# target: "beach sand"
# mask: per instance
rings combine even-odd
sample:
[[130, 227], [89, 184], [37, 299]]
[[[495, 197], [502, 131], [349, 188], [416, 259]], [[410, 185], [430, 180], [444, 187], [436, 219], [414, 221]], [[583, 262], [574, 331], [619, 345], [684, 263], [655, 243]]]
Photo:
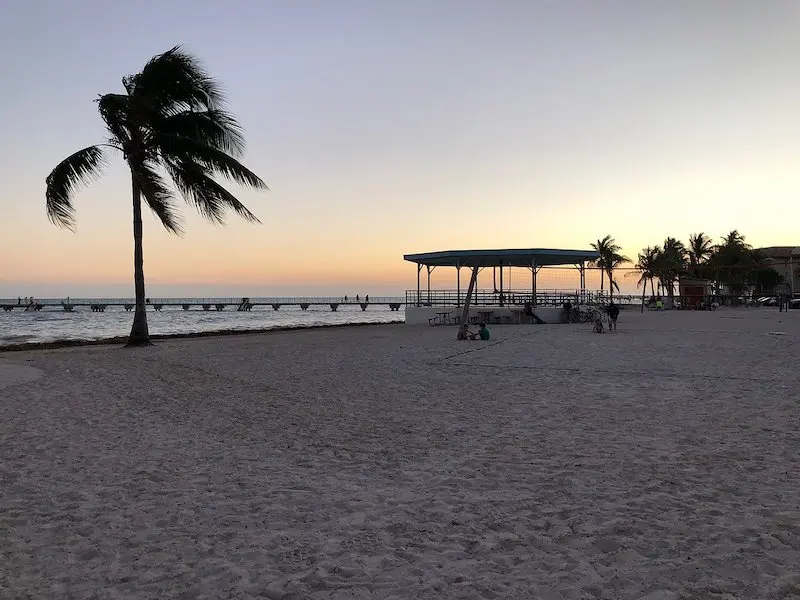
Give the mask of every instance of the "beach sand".
[[166, 341], [146, 350], [101, 346], [0, 354], [0, 568], [0, 598], [499, 599], [776, 599], [800, 597], [800, 377], [797, 360], [800, 312], [779, 313], [774, 309], [732, 309], [713, 312], [622, 312], [618, 334], [593, 335], [590, 325], [496, 326], [490, 343], [455, 341], [455, 329], [394, 325]]

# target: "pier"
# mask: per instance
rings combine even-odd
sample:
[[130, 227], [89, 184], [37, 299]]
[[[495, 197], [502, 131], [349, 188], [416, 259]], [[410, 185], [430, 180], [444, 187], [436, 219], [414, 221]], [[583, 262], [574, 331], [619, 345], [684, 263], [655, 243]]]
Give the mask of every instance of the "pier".
[[[276, 312], [284, 307], [295, 307], [304, 311], [313, 306], [323, 306], [334, 312], [345, 307], [354, 307], [364, 312], [370, 307], [387, 307], [392, 311], [398, 311], [407, 301], [402, 297], [367, 297], [355, 299], [348, 297], [258, 297], [196, 298], [147, 298], [146, 308], [161, 312], [165, 308], [178, 308], [184, 311], [194, 310], [206, 312], [232, 309], [237, 312], [249, 312], [255, 307], [264, 306]], [[3, 311], [36, 312], [46, 309], [58, 309], [68, 312], [72, 312], [79, 308], [88, 309], [92, 312], [105, 312], [107, 308], [114, 307], [123, 308], [127, 311], [133, 311], [136, 301], [132, 298], [69, 298], [67, 299], [35, 299], [31, 302], [27, 303], [12, 299], [0, 299], [0, 307]]]

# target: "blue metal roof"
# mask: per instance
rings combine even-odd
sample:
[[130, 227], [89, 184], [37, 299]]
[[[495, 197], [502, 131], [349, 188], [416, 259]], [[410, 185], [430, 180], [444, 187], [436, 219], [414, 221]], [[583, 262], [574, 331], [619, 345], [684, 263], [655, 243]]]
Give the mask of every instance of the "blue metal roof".
[[411, 254], [404, 255], [404, 260], [427, 266], [449, 266], [456, 267], [460, 266], [469, 267], [475, 266], [484, 267], [509, 266], [518, 267], [530, 267], [535, 262], [536, 266], [573, 265], [599, 258], [599, 252], [591, 250], [549, 249], [535, 248], [529, 249], [460, 250], [453, 250]]

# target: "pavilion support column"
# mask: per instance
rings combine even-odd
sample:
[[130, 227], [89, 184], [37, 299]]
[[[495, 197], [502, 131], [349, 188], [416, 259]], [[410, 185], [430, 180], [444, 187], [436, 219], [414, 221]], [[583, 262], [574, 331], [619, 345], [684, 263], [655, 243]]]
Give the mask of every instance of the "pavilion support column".
[[427, 305], [430, 306], [431, 302], [431, 288], [430, 284], [431, 274], [431, 269], [430, 265], [426, 265], [427, 273]]
[[532, 304], [535, 308], [537, 304], [537, 268], [535, 258], [532, 262], [532, 293], [533, 299]]
[[466, 294], [460, 322], [462, 325], [468, 323], [470, 305], [473, 292], [477, 293], [477, 279], [479, 268], [478, 266], [473, 266], [470, 281]]
[[582, 261], [579, 266], [580, 276], [580, 285], [581, 301], [585, 301], [586, 290], [585, 269], [585, 261]]
[[461, 266], [457, 264], [456, 266], [457, 272], [457, 307], [460, 307], [460, 270]]
[[499, 300], [500, 306], [504, 306], [505, 302], [504, 293], [503, 267], [502, 259], [500, 262], [500, 291]]
[[421, 300], [420, 287], [420, 273], [422, 268], [422, 264], [417, 264], [417, 298], [416, 305], [420, 307]]

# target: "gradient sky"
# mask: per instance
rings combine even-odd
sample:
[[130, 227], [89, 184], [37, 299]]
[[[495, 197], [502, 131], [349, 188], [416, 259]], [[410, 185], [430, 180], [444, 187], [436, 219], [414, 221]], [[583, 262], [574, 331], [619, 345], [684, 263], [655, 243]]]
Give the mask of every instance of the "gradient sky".
[[247, 131], [248, 149], [244, 162], [271, 186], [270, 193], [241, 192], [240, 197], [265, 223], [254, 227], [231, 216], [225, 228], [206, 224], [186, 206], [186, 236], [171, 237], [148, 215], [145, 222], [145, 273], [151, 289], [172, 293], [250, 289], [252, 295], [292, 293], [382, 293], [415, 287], [415, 267], [401, 260], [404, 253], [444, 249], [492, 247], [583, 247], [610, 232], [632, 257], [645, 245], [703, 230], [716, 238], [737, 227], [753, 245], [797, 245], [800, 139], [800, 2], [735, 0], [571, 1], [408, 0], [392, 2], [359, 0], [225, 1], [6, 0], [0, 3], [0, 174], [0, 296], [132, 293], [132, 246], [129, 184], [120, 158], [101, 180], [77, 195], [78, 233], [61, 230], [49, 224], [44, 211], [44, 177], [67, 154], [103, 139], [104, 131], [93, 100], [100, 93], [121, 90], [121, 77], [140, 69], [148, 58], [178, 43], [197, 55], [228, 90], [231, 107]]

